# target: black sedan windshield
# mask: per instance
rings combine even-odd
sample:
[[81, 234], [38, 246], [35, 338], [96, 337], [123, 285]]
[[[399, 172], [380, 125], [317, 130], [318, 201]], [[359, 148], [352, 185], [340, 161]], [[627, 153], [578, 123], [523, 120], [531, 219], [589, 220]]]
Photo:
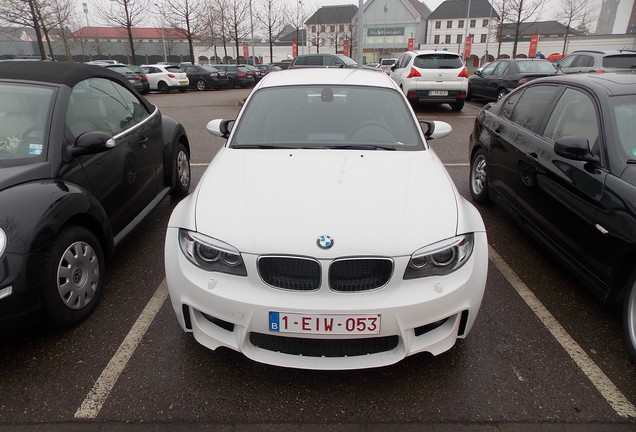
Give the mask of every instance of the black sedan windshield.
[[0, 166], [27, 164], [45, 159], [46, 153], [45, 131], [50, 105], [52, 101], [54, 90], [50, 87], [9, 83], [0, 83]]
[[260, 90], [251, 97], [237, 126], [230, 147], [285, 148], [329, 148], [395, 150], [420, 150], [424, 148], [416, 124], [403, 97], [396, 91], [357, 86], [290, 86], [278, 88]]
[[615, 115], [616, 127], [621, 146], [625, 153], [628, 160], [632, 160], [636, 159], [636, 142], [634, 138], [636, 135], [636, 103], [634, 100], [633, 96], [622, 96], [613, 100], [613, 110]]

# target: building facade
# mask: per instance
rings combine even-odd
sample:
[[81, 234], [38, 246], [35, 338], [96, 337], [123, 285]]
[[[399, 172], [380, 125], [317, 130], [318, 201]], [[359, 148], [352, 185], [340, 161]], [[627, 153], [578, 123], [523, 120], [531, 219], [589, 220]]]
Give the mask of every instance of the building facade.
[[369, 0], [364, 4], [363, 11], [364, 16], [363, 20], [363, 56], [366, 63], [377, 62], [383, 58], [396, 58], [409, 49], [409, 41], [414, 48], [426, 42], [427, 32], [427, 19], [431, 13], [430, 9], [423, 3], [416, 0]]
[[[470, 37], [473, 44], [493, 44], [496, 40], [496, 23], [500, 18], [488, 0], [446, 0], [429, 16], [428, 23], [429, 32], [427, 40], [427, 45], [436, 49], [443, 49], [463, 53], [465, 46], [465, 38]], [[467, 10], [470, 3], [470, 11]]]
[[350, 45], [350, 41], [354, 38], [353, 21], [359, 9], [353, 5], [341, 5], [339, 6], [324, 6], [319, 9], [305, 21], [305, 27], [307, 40], [306, 44], [316, 52], [321, 52], [321, 48], [331, 50], [338, 53], [342, 53], [345, 49], [346, 44]]

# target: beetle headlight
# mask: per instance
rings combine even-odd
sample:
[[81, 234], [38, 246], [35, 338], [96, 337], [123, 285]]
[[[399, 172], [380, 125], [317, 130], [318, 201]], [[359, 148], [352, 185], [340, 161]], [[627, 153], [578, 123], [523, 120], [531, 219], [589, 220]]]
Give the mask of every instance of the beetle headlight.
[[404, 279], [411, 279], [437, 275], [443, 275], [451, 273], [463, 265], [469, 258], [473, 251], [474, 237], [472, 233], [462, 235], [436, 243], [418, 250], [412, 255], [405, 272]]
[[213, 271], [231, 274], [241, 276], [247, 276], [247, 272], [239, 251], [232, 246], [219, 240], [205, 236], [197, 232], [179, 229], [179, 243], [182, 251], [189, 260], [198, 267], [207, 271]]
[[7, 243], [7, 238], [6, 234], [2, 228], [0, 228], [0, 256], [1, 258], [5, 250]]

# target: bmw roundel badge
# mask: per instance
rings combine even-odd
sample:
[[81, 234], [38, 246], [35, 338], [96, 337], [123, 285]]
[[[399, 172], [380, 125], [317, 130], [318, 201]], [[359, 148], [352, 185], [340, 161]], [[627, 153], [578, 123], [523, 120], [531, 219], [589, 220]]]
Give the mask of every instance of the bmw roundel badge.
[[323, 235], [324, 236], [319, 237], [317, 241], [317, 245], [322, 249], [328, 249], [332, 247], [334, 243], [333, 239], [331, 237]]

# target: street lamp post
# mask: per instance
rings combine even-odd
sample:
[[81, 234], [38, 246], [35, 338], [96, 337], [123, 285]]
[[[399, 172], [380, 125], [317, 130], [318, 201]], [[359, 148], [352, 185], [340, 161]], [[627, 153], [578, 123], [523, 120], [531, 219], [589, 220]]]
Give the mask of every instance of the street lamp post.
[[[167, 62], [167, 55], [166, 48], [165, 33], [163, 16], [163, 12], [161, 15], [161, 33], [163, 49], [163, 54], [164, 62]], [[161, 10], [159, 5], [156, 3], [154, 3], [158, 10]]]

